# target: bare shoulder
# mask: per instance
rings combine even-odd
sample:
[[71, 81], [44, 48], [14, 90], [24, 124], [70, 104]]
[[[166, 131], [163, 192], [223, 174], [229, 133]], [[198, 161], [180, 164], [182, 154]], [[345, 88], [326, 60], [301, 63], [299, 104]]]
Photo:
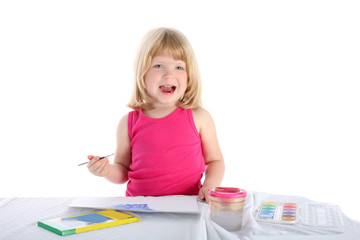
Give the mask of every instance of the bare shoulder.
[[208, 127], [210, 125], [214, 125], [213, 120], [209, 112], [205, 109], [200, 107], [200, 108], [193, 109], [193, 115], [195, 124], [199, 134], [204, 127]]
[[128, 120], [129, 113], [128, 113], [124, 115], [120, 118], [119, 124], [123, 125], [126, 124], [127, 126]]
[[126, 114], [120, 118], [120, 119], [119, 123], [118, 128], [123, 128], [127, 129], [128, 121], [129, 114], [128, 113]]
[[128, 115], [130, 114], [125, 114], [124, 117], [123, 115], [119, 121], [117, 129], [117, 133], [118, 137], [121, 136], [125, 137], [124, 136], [128, 135]]
[[199, 107], [200, 108], [193, 109], [193, 113], [194, 119], [204, 120], [209, 119], [211, 119], [211, 115], [210, 114], [206, 109]]

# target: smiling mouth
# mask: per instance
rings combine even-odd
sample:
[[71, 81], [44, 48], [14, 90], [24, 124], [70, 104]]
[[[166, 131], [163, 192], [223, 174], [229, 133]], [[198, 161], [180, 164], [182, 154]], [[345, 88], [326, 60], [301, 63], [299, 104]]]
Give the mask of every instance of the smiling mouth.
[[170, 85], [163, 85], [158, 88], [162, 91], [160, 92], [167, 94], [172, 93], [176, 90], [176, 86]]

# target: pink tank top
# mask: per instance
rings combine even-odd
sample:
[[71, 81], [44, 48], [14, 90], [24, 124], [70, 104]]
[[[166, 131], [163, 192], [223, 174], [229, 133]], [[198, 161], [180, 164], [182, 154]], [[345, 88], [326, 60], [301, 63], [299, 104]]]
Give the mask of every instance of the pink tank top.
[[201, 181], [202, 175], [205, 169], [201, 145], [201, 140], [194, 123], [192, 109], [183, 109], [179, 107], [173, 112], [166, 117], [157, 119], [146, 116], [141, 109], [130, 112], [128, 116], [128, 131], [130, 138], [132, 161], [128, 175], [129, 179], [126, 194], [128, 196], [152, 196], [175, 195], [197, 195], [201, 187]]

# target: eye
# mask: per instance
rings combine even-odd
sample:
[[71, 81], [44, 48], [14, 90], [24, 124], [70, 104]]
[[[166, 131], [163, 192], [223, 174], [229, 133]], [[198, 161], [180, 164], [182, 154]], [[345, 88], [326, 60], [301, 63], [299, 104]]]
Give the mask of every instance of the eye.
[[184, 70], [184, 67], [180, 66], [178, 66], [177, 65], [176, 70]]
[[156, 64], [155, 66], [154, 64], [154, 68], [160, 68], [164, 67], [160, 64]]

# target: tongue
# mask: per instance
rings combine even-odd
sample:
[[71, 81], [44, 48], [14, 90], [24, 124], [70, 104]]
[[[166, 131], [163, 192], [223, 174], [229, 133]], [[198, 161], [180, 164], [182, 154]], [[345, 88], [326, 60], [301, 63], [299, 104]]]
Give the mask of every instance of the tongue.
[[169, 93], [173, 91], [173, 87], [171, 86], [160, 86], [161, 91]]

